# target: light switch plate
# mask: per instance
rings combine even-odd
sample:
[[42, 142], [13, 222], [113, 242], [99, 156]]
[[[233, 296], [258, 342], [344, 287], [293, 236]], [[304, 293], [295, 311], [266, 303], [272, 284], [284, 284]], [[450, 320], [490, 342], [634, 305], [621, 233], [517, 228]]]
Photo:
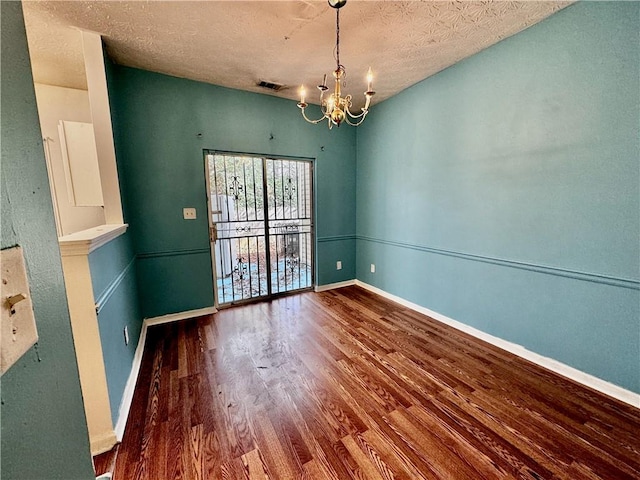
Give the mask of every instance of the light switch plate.
[[38, 338], [22, 248], [18, 247], [1, 250], [1, 265], [0, 306], [1, 312], [0, 345], [0, 369], [2, 375], [39, 340]]
[[183, 218], [186, 219], [196, 219], [196, 209], [194, 208], [183, 208]]

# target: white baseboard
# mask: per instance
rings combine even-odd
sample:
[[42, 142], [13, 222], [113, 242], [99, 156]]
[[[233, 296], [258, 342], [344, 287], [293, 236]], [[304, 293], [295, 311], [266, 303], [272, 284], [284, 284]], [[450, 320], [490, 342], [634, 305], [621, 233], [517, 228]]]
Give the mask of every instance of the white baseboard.
[[217, 309], [214, 307], [207, 307], [205, 308], [176, 313], [155, 317], [147, 318], [143, 321], [149, 326], [156, 325], [173, 322], [186, 319], [199, 317], [216, 313]]
[[131, 371], [125, 386], [119, 410], [118, 419], [115, 428], [116, 437], [119, 443], [122, 440], [132, 401], [139, 372], [147, 333], [147, 327], [146, 320], [144, 320], [136, 349], [134, 355]]
[[348, 281], [344, 281], [330, 284], [315, 286], [314, 289], [315, 292], [321, 292], [338, 288], [340, 288], [348, 286], [352, 286], [356, 284], [356, 280], [346, 280]]
[[144, 319], [138, 343], [135, 352], [129, 377], [126, 384], [119, 410], [118, 420], [115, 429], [115, 435], [118, 442], [122, 441], [131, 405], [140, 368], [145, 345], [148, 327], [202, 316], [212, 314], [218, 312], [214, 306], [205, 308]]
[[512, 343], [494, 336], [416, 304], [382, 290], [359, 280], [355, 280], [354, 284], [434, 319], [438, 321], [489, 343], [545, 368], [586, 386], [638, 408], [640, 408], [640, 394], [628, 390], [586, 373], [560, 362], [533, 352], [520, 345]]

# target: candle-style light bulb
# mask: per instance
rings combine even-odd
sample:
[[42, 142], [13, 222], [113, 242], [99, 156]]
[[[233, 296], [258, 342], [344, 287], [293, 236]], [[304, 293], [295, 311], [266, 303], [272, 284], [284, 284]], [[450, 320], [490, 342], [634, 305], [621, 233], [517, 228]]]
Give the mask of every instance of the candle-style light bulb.
[[330, 115], [334, 108], [335, 101], [334, 98], [334, 94], [331, 94], [331, 95], [327, 101], [327, 113]]
[[368, 84], [367, 91], [372, 91], [372, 86], [373, 76], [372, 72], [371, 67], [369, 67], [367, 75], [367, 80]]
[[301, 98], [300, 103], [304, 104], [305, 102], [305, 98], [306, 92], [304, 86], [305, 85], [301, 85], [300, 90], [300, 96]]

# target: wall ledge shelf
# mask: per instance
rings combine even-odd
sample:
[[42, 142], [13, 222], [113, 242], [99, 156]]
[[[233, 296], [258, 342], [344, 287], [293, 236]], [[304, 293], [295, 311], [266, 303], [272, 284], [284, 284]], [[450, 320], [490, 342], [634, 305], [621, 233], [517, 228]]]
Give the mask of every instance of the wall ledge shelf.
[[98, 226], [58, 238], [62, 257], [69, 256], [86, 255], [111, 241], [126, 232], [129, 224], [109, 224]]

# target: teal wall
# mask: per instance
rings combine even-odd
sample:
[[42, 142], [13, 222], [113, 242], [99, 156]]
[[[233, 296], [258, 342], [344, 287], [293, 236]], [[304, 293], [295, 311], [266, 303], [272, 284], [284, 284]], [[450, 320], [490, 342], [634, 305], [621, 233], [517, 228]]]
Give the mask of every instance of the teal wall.
[[[123, 196], [125, 220], [129, 224], [137, 259], [138, 285], [143, 316], [148, 317], [213, 306], [213, 290], [208, 232], [203, 149], [209, 149], [314, 159], [316, 234], [316, 284], [324, 284], [353, 279], [355, 274], [355, 130], [351, 128], [329, 129], [325, 126], [308, 124], [302, 120], [295, 102], [264, 95], [249, 93], [130, 68], [111, 65], [108, 69], [108, 83], [116, 141], [116, 152]], [[182, 218], [182, 207], [196, 207], [198, 219], [186, 221]], [[335, 270], [336, 260], [343, 260], [343, 270]]]
[[61, 265], [29, 59], [21, 2], [0, 2], [1, 24], [1, 89], [2, 201], [1, 208], [2, 226], [0, 241], [2, 249], [21, 244], [24, 251], [39, 339], [36, 347], [32, 348], [1, 377], [1, 458], [2, 478], [17, 480], [51, 479], [76, 480], [94, 478], [87, 431]]
[[[636, 392], [640, 392], [640, 283], [639, 220], [640, 150], [639, 145], [640, 93], [639, 46], [640, 4], [636, 2], [585, 2], [571, 6], [544, 21], [416, 85], [376, 106], [357, 134], [357, 278], [420, 305]], [[370, 263], [376, 263], [376, 274], [369, 273]]]
[[[142, 326], [142, 317], [139, 306], [135, 267], [136, 259], [131, 243], [130, 233], [126, 233], [89, 254], [89, 262], [94, 296], [98, 309], [98, 319], [113, 425], [117, 424], [120, 405], [132, 365]], [[128, 329], [129, 339], [128, 346], [124, 340], [124, 329], [126, 325]]]

